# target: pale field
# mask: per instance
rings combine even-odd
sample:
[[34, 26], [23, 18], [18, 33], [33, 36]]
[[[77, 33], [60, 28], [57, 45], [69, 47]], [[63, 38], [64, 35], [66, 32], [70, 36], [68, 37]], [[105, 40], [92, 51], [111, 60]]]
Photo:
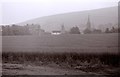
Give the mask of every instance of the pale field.
[[[120, 70], [120, 68], [112, 67], [108, 65], [101, 64], [102, 62], [103, 61], [99, 62], [99, 56], [98, 54], [108, 53], [117, 54], [118, 54], [119, 50], [118, 52], [119, 45], [118, 44], [118, 39], [119, 37], [117, 33], [112, 33], [114, 34], [96, 34], [76, 35], [61, 35], [57, 36], [51, 35], [31, 36], [3, 36], [2, 39], [2, 50], [4, 54], [3, 58], [4, 58], [2, 74], [5, 75], [104, 75], [113, 74], [111, 73], [120, 74], [116, 71]], [[93, 56], [97, 54], [98, 56], [98, 57], [94, 58], [93, 57], [89, 63], [86, 61], [88, 56], [88, 58], [90, 58], [88, 55], [84, 55], [87, 53], [95, 54]], [[71, 57], [75, 55], [77, 57], [82, 57], [81, 60], [82, 59], [86, 60], [82, 62], [79, 58], [78, 60], [75, 60]], [[115, 59], [110, 60], [110, 59], [116, 57], [114, 56], [108, 56], [110, 55], [106, 56], [108, 57], [107, 59], [112, 62]], [[61, 53], [63, 52], [67, 52], [67, 53], [60, 55], [57, 53]], [[9, 55], [10, 53], [12, 57], [10, 58], [11, 57], [7, 57], [7, 59], [5, 55], [11, 56]], [[62, 57], [66, 56], [66, 58], [65, 59]], [[89, 67], [85, 65], [89, 65], [91, 67]], [[18, 62], [21, 61], [21, 58], [23, 62]], [[56, 53], [54, 54], [49, 54], [51, 53]], [[73, 63], [70, 61], [74, 61], [74, 63]], [[4, 52], [8, 52], [9, 53], [4, 53]], [[31, 53], [31, 52], [35, 52], [36, 53]], [[75, 64], [78, 63], [79, 65]], [[82, 52], [83, 54], [83, 55], [81, 54]], [[29, 58], [29, 60], [26, 59]], [[60, 61], [64, 60], [63, 61], [63, 62]], [[13, 52], [18, 52], [16, 53]], [[23, 53], [20, 52], [25, 52]], [[78, 54], [75, 53], [80, 53]]]
[[3, 52], [7, 51], [24, 52], [71, 52], [88, 53], [105, 53], [103, 52], [112, 53], [118, 53], [118, 34], [116, 33], [112, 33], [114, 34], [94, 34], [78, 35], [61, 35], [57, 36], [53, 35], [49, 35], [33, 36], [3, 36], [2, 39], [2, 46]]

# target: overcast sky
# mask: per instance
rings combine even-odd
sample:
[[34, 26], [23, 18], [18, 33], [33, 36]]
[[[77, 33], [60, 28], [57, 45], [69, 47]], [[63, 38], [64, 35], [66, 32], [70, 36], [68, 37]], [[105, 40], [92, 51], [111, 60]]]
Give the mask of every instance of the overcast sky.
[[72, 12], [79, 11], [95, 9], [108, 7], [117, 6], [119, 0], [0, 0], [1, 1], [0, 4], [0, 24], [12, 24], [21, 22], [31, 19], [39, 17], [52, 15], [57, 14]]

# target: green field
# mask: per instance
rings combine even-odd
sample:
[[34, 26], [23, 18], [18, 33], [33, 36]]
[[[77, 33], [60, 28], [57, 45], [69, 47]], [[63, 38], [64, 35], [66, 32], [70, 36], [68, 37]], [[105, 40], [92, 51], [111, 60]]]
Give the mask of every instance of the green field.
[[61, 35], [57, 36], [53, 35], [49, 35], [33, 36], [3, 36], [2, 39], [2, 51], [4, 52], [8, 51], [23, 52], [71, 52], [88, 53], [105, 53], [103, 52], [112, 53], [118, 53], [118, 36], [117, 32], [116, 34], [112, 33], [114, 34], [93, 34], [77, 35], [78, 34], [74, 35]]
[[[14, 67], [10, 66], [11, 64], [16, 65], [20, 64], [22, 65], [26, 65], [25, 67], [32, 65], [35, 65], [35, 69], [38, 65], [39, 67], [52, 66], [52, 67], [55, 70], [59, 68], [69, 69], [73, 69], [75, 71], [73, 72], [80, 71], [78, 72], [83, 71], [87, 73], [91, 72], [96, 73], [103, 75], [116, 75], [120, 74], [118, 70], [120, 69], [120, 56], [118, 53], [118, 34], [91, 34], [79, 35], [75, 34], [77, 35], [62, 35], [56, 36], [52, 35], [32, 36], [3, 36], [2, 39], [2, 55], [3, 71], [3, 75], [9, 74], [13, 74], [9, 72], [11, 71], [16, 72], [16, 68], [18, 68], [17, 66], [13, 68]], [[17, 69], [18, 74], [17, 75], [19, 74], [21, 70], [18, 70]], [[32, 71], [32, 73], [36, 72], [38, 71]], [[83, 73], [79, 73], [80, 76]], [[56, 68], [55, 69], [56, 66], [60, 66]], [[27, 73], [33, 68], [30, 69]], [[37, 70], [41, 70], [41, 71], [43, 70], [39, 69]], [[48, 73], [46, 72], [44, 71], [44, 73]], [[24, 70], [24, 69], [22, 70], [23, 72]], [[49, 71], [49, 69], [46, 70]]]

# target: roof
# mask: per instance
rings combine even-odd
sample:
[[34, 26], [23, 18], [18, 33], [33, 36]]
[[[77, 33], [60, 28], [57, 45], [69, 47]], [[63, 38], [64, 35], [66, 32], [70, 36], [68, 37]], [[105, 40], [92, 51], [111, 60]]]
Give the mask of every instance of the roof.
[[61, 31], [51, 31], [54, 33], [61, 33]]

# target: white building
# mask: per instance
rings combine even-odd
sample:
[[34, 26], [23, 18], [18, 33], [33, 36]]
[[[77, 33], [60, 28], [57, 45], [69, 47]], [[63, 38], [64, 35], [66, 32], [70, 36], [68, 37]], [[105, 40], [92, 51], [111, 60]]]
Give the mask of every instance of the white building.
[[61, 31], [52, 31], [52, 33], [50, 34], [55, 35], [60, 35], [61, 33]]
[[52, 33], [50, 34], [55, 35], [65, 34], [66, 33], [64, 25], [62, 25], [61, 28], [61, 30], [56, 30], [52, 31]]

